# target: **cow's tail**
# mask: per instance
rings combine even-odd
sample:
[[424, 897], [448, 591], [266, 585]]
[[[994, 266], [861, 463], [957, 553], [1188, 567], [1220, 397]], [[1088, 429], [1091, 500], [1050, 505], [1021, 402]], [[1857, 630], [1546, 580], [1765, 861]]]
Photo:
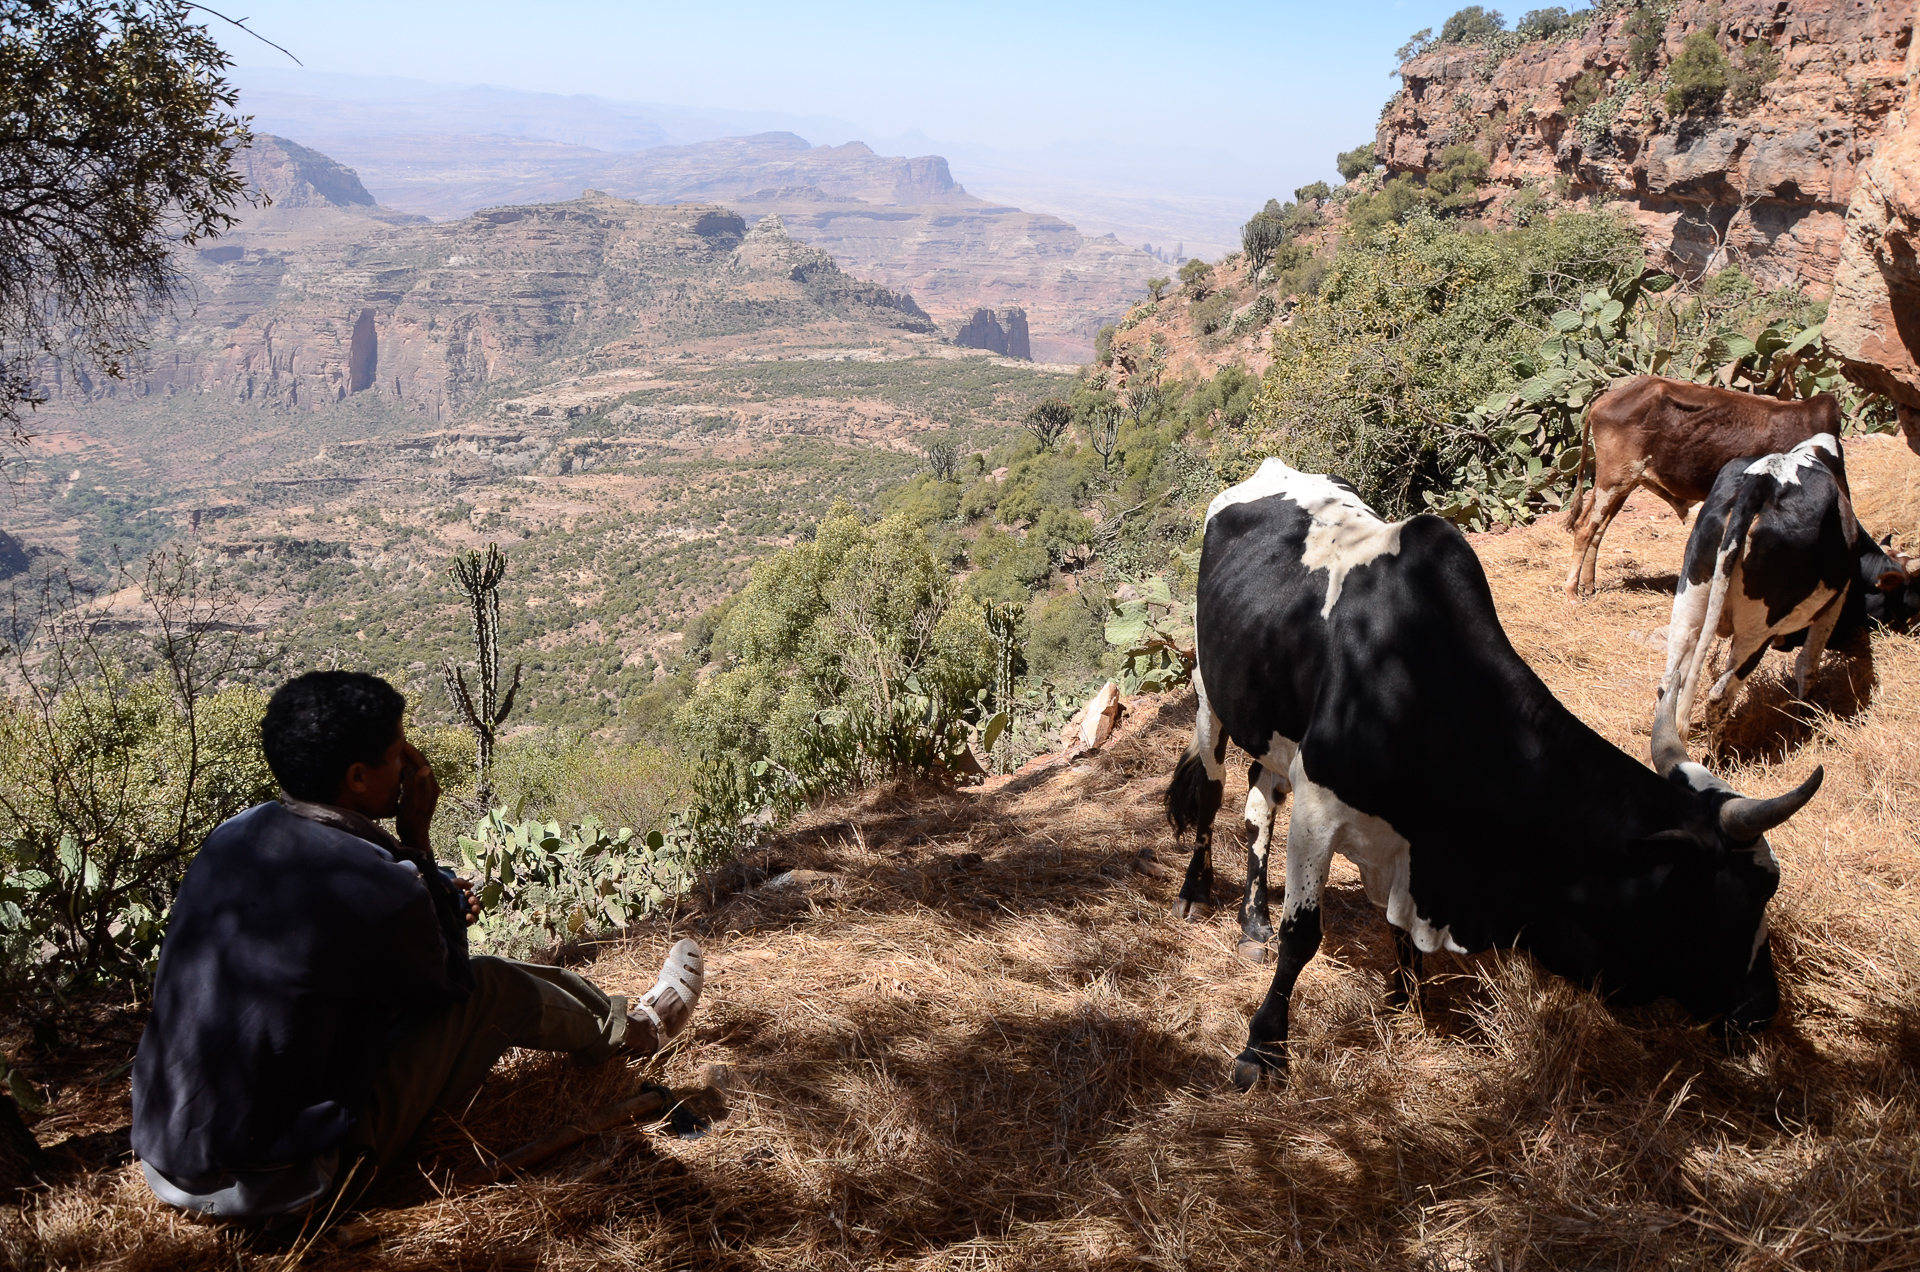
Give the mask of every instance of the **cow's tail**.
[[1209, 779], [1202, 754], [1197, 747], [1190, 746], [1179, 761], [1166, 792], [1165, 800], [1167, 817], [1177, 836], [1182, 837], [1190, 831], [1203, 828], [1211, 824], [1220, 807], [1223, 783]]
[[1575, 482], [1565, 516], [1564, 527], [1569, 534], [1577, 531], [1583, 509], [1582, 491], [1590, 454], [1591, 424], [1591, 412], [1593, 404], [1591, 400], [1582, 414], [1580, 462], [1575, 474]]

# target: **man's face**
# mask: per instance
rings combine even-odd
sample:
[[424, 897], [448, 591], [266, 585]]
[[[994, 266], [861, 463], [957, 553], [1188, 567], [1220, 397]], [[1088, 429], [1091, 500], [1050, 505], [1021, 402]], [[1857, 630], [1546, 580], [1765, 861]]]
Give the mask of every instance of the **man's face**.
[[394, 737], [376, 766], [358, 762], [351, 765], [343, 779], [335, 804], [376, 820], [395, 816], [400, 810], [406, 747], [403, 729], [397, 728]]

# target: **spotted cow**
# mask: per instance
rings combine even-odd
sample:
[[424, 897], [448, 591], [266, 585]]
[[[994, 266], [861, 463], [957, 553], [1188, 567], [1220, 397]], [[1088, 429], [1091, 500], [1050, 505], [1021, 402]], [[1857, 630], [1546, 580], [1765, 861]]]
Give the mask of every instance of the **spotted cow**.
[[1742, 686], [1769, 648], [1800, 648], [1794, 671], [1795, 690], [1802, 698], [1829, 642], [1852, 640], [1871, 621], [1903, 625], [1915, 609], [1910, 561], [1892, 556], [1859, 525], [1851, 505], [1841, 448], [1834, 436], [1823, 433], [1784, 452], [1728, 462], [1719, 473], [1689, 537], [1668, 631], [1668, 660], [1658, 697], [1673, 695], [1678, 732], [1684, 740], [1704, 667], [1719, 637], [1731, 639], [1726, 671], [1713, 681], [1704, 704], [1710, 730], [1736, 703]]
[[1196, 845], [1176, 911], [1197, 917], [1212, 903], [1211, 824], [1221, 804], [1227, 742], [1257, 757], [1248, 804], [1251, 843], [1240, 927], [1247, 940], [1267, 940], [1266, 866], [1278, 809], [1292, 795], [1275, 973], [1232, 1074], [1242, 1089], [1285, 1066], [1290, 992], [1321, 941], [1321, 901], [1333, 852], [1349, 857], [1395, 932], [1403, 989], [1417, 976], [1422, 952], [1525, 947], [1551, 972], [1592, 984], [1624, 1003], [1672, 997], [1697, 1016], [1751, 1029], [1770, 1022], [1778, 1001], [1764, 918], [1779, 872], [1762, 836], [1812, 798], [1822, 774], [1775, 800], [1744, 799], [1686, 758], [1668, 723], [1658, 773], [1620, 752], [1565, 709], [1513, 649], [1498, 620], [1483, 568], [1458, 529], [1433, 516], [1383, 522], [1344, 483], [1268, 460], [1252, 478], [1218, 495], [1208, 510], [1197, 594], [1196, 730], [1166, 794], [1175, 832], [1196, 831]]

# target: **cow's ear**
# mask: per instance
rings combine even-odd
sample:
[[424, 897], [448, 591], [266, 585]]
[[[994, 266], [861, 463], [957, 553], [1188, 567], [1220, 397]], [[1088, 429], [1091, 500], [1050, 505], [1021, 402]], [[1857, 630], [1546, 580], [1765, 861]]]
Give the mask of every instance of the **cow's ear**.
[[1890, 593], [1900, 591], [1912, 580], [1908, 573], [1898, 570], [1882, 571], [1877, 580], [1877, 587], [1880, 592]]

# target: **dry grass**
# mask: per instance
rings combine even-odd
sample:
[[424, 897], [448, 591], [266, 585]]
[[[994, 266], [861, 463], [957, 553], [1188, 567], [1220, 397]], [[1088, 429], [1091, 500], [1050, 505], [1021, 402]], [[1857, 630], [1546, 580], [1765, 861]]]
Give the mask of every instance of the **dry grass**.
[[[1157, 803], [1192, 707], [1147, 701], [1097, 757], [973, 793], [891, 790], [822, 810], [717, 880], [705, 906], [682, 923], [709, 942], [713, 988], [688, 1044], [664, 1063], [664, 1080], [691, 1090], [700, 1063], [732, 1066], [731, 1108], [698, 1140], [631, 1132], [590, 1141], [515, 1185], [447, 1196], [426, 1175], [383, 1182], [363, 1211], [378, 1237], [356, 1248], [308, 1253], [317, 1267], [1244, 1268], [1902, 1268], [1920, 1265], [1920, 868], [1912, 813], [1920, 788], [1920, 640], [1878, 637], [1865, 664], [1830, 667], [1811, 713], [1787, 710], [1774, 659], [1729, 728], [1728, 777], [1747, 793], [1778, 793], [1820, 762], [1829, 776], [1816, 802], [1773, 838], [1786, 878], [1772, 914], [1785, 1009], [1768, 1034], [1732, 1050], [1664, 1006], [1619, 1012], [1511, 957], [1433, 958], [1418, 1014], [1383, 1006], [1392, 942], [1344, 862], [1328, 890], [1326, 943], [1296, 991], [1292, 1081], [1242, 1097], [1222, 1084], [1268, 976], [1236, 959], [1230, 918], [1189, 926], [1167, 916], [1175, 884], [1128, 868], [1143, 846], [1171, 858]], [[1649, 500], [1614, 525], [1596, 598], [1570, 609], [1558, 594], [1570, 541], [1545, 525], [1478, 542], [1515, 644], [1575, 711], [1628, 751], [1642, 755], [1663, 653], [1645, 634], [1664, 627], [1685, 531]], [[0, 1221], [0, 1252], [17, 1265], [176, 1270], [275, 1266], [285, 1250], [167, 1214], [125, 1165], [81, 1169]], [[653, 1074], [579, 1071], [527, 1056], [500, 1073], [460, 1128], [441, 1126], [427, 1167], [441, 1177], [470, 1156], [466, 1136], [499, 1148], [535, 1137], [563, 1115], [619, 1099]], [[1868, 525], [1911, 533], [1920, 523], [1920, 463], [1892, 444], [1871, 441], [1848, 455]], [[45, 1142], [125, 1124], [125, 1079], [70, 1089], [67, 1119], [40, 1127]], [[599, 960], [592, 975], [615, 990], [645, 986], [664, 932]], [[822, 873], [801, 887], [757, 886], [789, 866]]]

